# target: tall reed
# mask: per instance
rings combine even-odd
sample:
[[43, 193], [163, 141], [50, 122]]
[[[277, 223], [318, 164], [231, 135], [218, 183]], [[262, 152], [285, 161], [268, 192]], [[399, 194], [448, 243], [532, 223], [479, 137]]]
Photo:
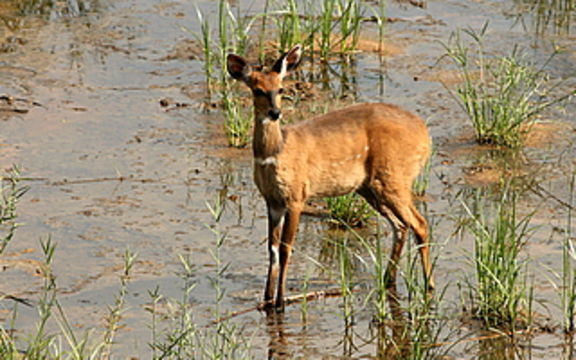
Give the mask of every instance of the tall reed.
[[[359, 1], [352, 0], [324, 0], [320, 17], [320, 42], [319, 47], [321, 59], [327, 60], [331, 53], [347, 54], [356, 50], [361, 31], [361, 27], [363, 19], [363, 10]], [[339, 34], [335, 31], [339, 27]]]
[[287, 0], [285, 3], [285, 8], [279, 11], [277, 16], [275, 18], [279, 41], [278, 46], [278, 50], [282, 53], [288, 50], [297, 44], [302, 43], [302, 27], [300, 17], [301, 19], [297, 1], [295, 0]]
[[341, 47], [341, 52], [345, 54], [355, 51], [360, 37], [363, 15], [360, 1], [350, 0], [338, 0], [336, 17], [340, 25]]
[[532, 291], [530, 286], [527, 282], [527, 259], [520, 258], [520, 252], [531, 232], [530, 222], [534, 212], [519, 218], [517, 211], [517, 194], [510, 189], [510, 184], [504, 184], [495, 201], [488, 204], [489, 193], [482, 189], [474, 191], [471, 205], [463, 201], [463, 206], [469, 220], [465, 225], [474, 238], [474, 253], [473, 260], [475, 268], [475, 284], [471, 284], [469, 289], [473, 305], [473, 315], [489, 327], [496, 326], [505, 326], [511, 328], [527, 326], [531, 320], [530, 313], [532, 302]]
[[[250, 142], [251, 117], [235, 94], [235, 90], [230, 83], [226, 65], [226, 58], [229, 52], [245, 52], [249, 46], [251, 29], [258, 16], [248, 17], [241, 16], [239, 8], [235, 16], [228, 0], [219, 0], [218, 9], [218, 21], [216, 30], [212, 29], [210, 19], [197, 8], [197, 17], [200, 23], [200, 34], [194, 35], [202, 45], [203, 53], [205, 79], [207, 87], [207, 98], [208, 102], [212, 101], [214, 89], [216, 89], [221, 101], [224, 118], [223, 129], [231, 147], [244, 147]], [[216, 46], [214, 47], [213, 32], [217, 32]], [[213, 69], [217, 66], [219, 72], [215, 75]]]
[[231, 52], [243, 54], [247, 50], [249, 37], [248, 35], [256, 17], [242, 19], [239, 14], [235, 17], [227, 0], [220, 0], [219, 4], [218, 23], [219, 47], [218, 51], [219, 55], [220, 81], [219, 87], [225, 121], [224, 126], [225, 133], [227, 137], [229, 145], [233, 147], [244, 147], [250, 142], [251, 116], [250, 112], [246, 111], [230, 82], [227, 67], [227, 55]]
[[37, 308], [39, 319], [36, 328], [36, 332], [28, 343], [25, 352], [31, 359], [38, 359], [49, 358], [52, 345], [54, 338], [47, 333], [48, 321], [51, 319], [56, 301], [57, 291], [55, 277], [52, 270], [52, 265], [55, 249], [50, 237], [45, 241], [41, 241], [41, 246], [44, 257], [44, 265], [41, 269], [41, 275], [43, 279], [43, 285], [40, 298], [38, 302]]
[[335, 9], [336, 5], [336, 0], [323, 0], [319, 20], [319, 47], [320, 57], [323, 61], [327, 61], [332, 49], [333, 38], [333, 30], [335, 26], [333, 19]]
[[378, 28], [379, 51], [379, 55], [381, 59], [383, 50], [386, 19], [386, 0], [378, 0], [378, 6], [377, 11], [374, 11], [377, 22]]
[[353, 272], [354, 270], [352, 262], [350, 250], [347, 237], [344, 237], [342, 241], [337, 244], [337, 250], [339, 262], [340, 278], [340, 286], [342, 294], [343, 304], [343, 317], [346, 325], [353, 323], [354, 309], [353, 305], [354, 301], [352, 287], [353, 289]]
[[189, 255], [179, 255], [181, 270], [178, 275], [183, 284], [182, 289], [182, 295], [181, 299], [174, 301], [170, 299], [166, 299], [169, 308], [175, 309], [174, 313], [168, 316], [168, 326], [163, 330], [158, 318], [156, 315], [156, 305], [163, 300], [163, 296], [159, 293], [158, 289], [150, 293], [153, 305], [150, 311], [152, 315], [152, 323], [151, 325], [153, 342], [150, 344], [153, 354], [153, 359], [172, 359], [195, 358], [199, 347], [197, 337], [198, 330], [195, 322], [192, 309], [189, 303], [191, 294], [196, 286], [194, 279], [195, 272], [192, 260]]
[[570, 178], [570, 191], [567, 214], [566, 230], [564, 234], [562, 272], [561, 304], [563, 313], [563, 328], [566, 333], [572, 334], [576, 329], [575, 323], [576, 313], [576, 271], [575, 267], [576, 257], [576, 250], [574, 246], [572, 235], [572, 222], [574, 198], [574, 194], [576, 182], [576, 173]]
[[265, 0], [264, 9], [262, 16], [262, 19], [258, 39], [258, 58], [260, 63], [264, 63], [265, 59], [265, 45], [267, 30], [267, 21], [269, 16], [270, 2], [272, 0]]
[[[223, 262], [222, 251], [226, 238], [226, 232], [220, 228], [220, 222], [224, 213], [225, 206], [222, 198], [217, 194], [214, 201], [206, 204], [211, 216], [211, 222], [205, 225], [212, 232], [215, 242], [214, 247], [209, 250], [214, 266], [214, 272], [209, 278], [214, 294], [214, 303], [210, 310], [213, 318], [211, 323], [204, 327], [199, 327], [195, 320], [193, 308], [190, 303], [190, 298], [196, 286], [194, 279], [196, 275], [195, 265], [191, 257], [187, 255], [180, 255], [180, 262], [183, 270], [179, 275], [183, 282], [182, 299], [175, 302], [167, 300], [171, 307], [175, 308], [175, 316], [169, 316], [163, 331], [160, 324], [155, 323], [158, 319], [153, 316], [153, 327], [157, 333], [152, 337], [156, 340], [152, 345], [155, 355], [154, 359], [252, 359], [250, 338], [246, 335], [246, 331], [225, 318], [226, 314], [223, 310], [223, 302], [226, 294], [226, 290], [222, 283], [229, 266]], [[152, 297], [155, 302], [160, 300], [160, 296], [153, 292]]]
[[21, 185], [21, 172], [19, 166], [13, 166], [7, 173], [5, 176], [0, 176], [0, 254], [2, 254], [9, 242], [12, 240], [18, 226], [17, 219], [17, 214], [16, 207], [19, 200], [29, 189], [29, 187]]
[[112, 348], [116, 334], [120, 328], [120, 322], [122, 318], [122, 312], [124, 311], [127, 293], [127, 289], [131, 274], [137, 255], [128, 249], [127, 248], [123, 256], [124, 262], [123, 272], [120, 278], [120, 284], [119, 291], [114, 301], [114, 305], [109, 308], [109, 313], [105, 320], [106, 320], [106, 332], [105, 330], [102, 346], [102, 352], [100, 356], [103, 359], [108, 359], [112, 357]]
[[380, 218], [378, 216], [378, 222], [376, 238], [373, 244], [352, 228], [348, 227], [350, 233], [361, 245], [368, 255], [368, 261], [362, 261], [369, 270], [373, 284], [367, 298], [366, 303], [370, 302], [375, 308], [374, 321], [379, 324], [382, 324], [388, 316], [387, 303], [387, 299], [388, 293], [387, 289], [388, 283], [388, 277], [386, 263], [387, 263], [385, 253], [382, 248], [380, 239], [382, 239]]
[[223, 108], [225, 120], [224, 125], [225, 133], [227, 137], [229, 146], [240, 148], [246, 147], [250, 142], [251, 138], [252, 120], [252, 116], [250, 112], [246, 110], [239, 99], [236, 95], [231, 95], [231, 90], [223, 92]]
[[195, 35], [202, 45], [203, 53], [203, 65], [207, 91], [207, 101], [211, 103], [213, 87], [213, 77], [214, 61], [215, 55], [213, 49], [212, 30], [210, 24], [210, 19], [202, 13], [200, 9], [196, 8], [197, 17], [200, 24], [200, 28], [201, 30], [200, 35]]

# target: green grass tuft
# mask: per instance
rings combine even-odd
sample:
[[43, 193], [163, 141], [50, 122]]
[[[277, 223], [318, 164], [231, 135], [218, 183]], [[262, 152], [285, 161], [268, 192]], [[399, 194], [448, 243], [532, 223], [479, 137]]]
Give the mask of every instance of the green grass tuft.
[[340, 226], [359, 227], [365, 226], [368, 221], [375, 213], [371, 206], [361, 197], [355, 193], [352, 193], [344, 195], [330, 198], [326, 198], [326, 201], [329, 214], [332, 223]]
[[576, 94], [576, 90], [564, 95], [555, 97], [549, 94], [554, 89], [544, 68], [556, 53], [552, 54], [549, 60], [540, 68], [529, 62], [521, 49], [515, 46], [507, 56], [489, 57], [485, 51], [483, 42], [487, 29], [487, 22], [480, 31], [466, 30], [462, 31], [472, 40], [470, 45], [461, 39], [461, 30], [453, 33], [446, 48], [446, 54], [457, 67], [463, 82], [456, 88], [455, 96], [471, 121], [475, 131], [477, 143], [490, 144], [514, 148], [520, 147], [538, 116], [543, 110]]

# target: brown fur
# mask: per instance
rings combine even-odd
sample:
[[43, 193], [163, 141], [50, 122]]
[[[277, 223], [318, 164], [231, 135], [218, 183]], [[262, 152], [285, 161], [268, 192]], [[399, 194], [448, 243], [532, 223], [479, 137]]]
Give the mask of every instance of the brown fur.
[[[338, 196], [355, 191], [366, 199], [377, 211], [390, 220], [396, 230], [396, 234], [388, 270], [390, 285], [395, 281], [398, 262], [408, 229], [414, 230], [421, 254], [422, 266], [432, 289], [433, 285], [429, 255], [427, 222], [414, 207], [411, 190], [412, 184], [430, 155], [430, 141], [427, 129], [422, 119], [394, 105], [376, 103], [370, 104], [358, 104], [280, 129], [280, 120], [272, 120], [269, 116], [271, 110], [280, 108], [279, 91], [282, 85], [281, 73], [274, 71], [266, 73], [254, 71], [248, 66], [240, 66], [245, 60], [232, 54], [229, 60], [230, 75], [245, 82], [254, 92], [255, 124], [254, 128], [253, 149], [255, 160], [254, 175], [255, 183], [265, 199], [268, 209], [270, 262], [264, 299], [268, 304], [273, 300], [275, 283], [280, 276], [276, 296], [276, 308], [282, 308], [288, 265], [301, 213], [307, 199], [314, 197]], [[290, 70], [298, 64], [301, 49], [297, 46], [279, 59], [273, 68]], [[257, 96], [256, 90], [269, 96]]]

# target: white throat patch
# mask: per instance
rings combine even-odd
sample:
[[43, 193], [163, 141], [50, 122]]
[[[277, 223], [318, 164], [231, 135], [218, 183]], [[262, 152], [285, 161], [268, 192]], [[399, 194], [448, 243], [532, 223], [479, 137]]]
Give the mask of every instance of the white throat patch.
[[282, 113], [280, 113], [279, 118], [276, 120], [272, 120], [270, 117], [266, 117], [261, 120], [261, 122], [263, 125], [267, 125], [275, 121], [280, 121], [282, 118]]
[[277, 158], [274, 156], [270, 156], [265, 158], [258, 157], [254, 158], [254, 160], [257, 165], [265, 166], [269, 165], [273, 166], [277, 166]]

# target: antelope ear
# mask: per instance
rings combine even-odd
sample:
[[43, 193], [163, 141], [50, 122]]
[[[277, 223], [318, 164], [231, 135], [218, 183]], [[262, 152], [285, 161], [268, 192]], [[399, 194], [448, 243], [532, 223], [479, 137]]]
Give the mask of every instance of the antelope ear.
[[244, 58], [235, 54], [229, 54], [227, 57], [227, 68], [228, 72], [234, 79], [239, 80], [246, 82], [248, 79], [252, 71], [251, 67]]
[[299, 43], [290, 50], [281, 56], [275, 63], [272, 68], [272, 71], [276, 72], [282, 77], [286, 76], [287, 73], [295, 69], [299, 65], [301, 58], [302, 51], [302, 47]]

